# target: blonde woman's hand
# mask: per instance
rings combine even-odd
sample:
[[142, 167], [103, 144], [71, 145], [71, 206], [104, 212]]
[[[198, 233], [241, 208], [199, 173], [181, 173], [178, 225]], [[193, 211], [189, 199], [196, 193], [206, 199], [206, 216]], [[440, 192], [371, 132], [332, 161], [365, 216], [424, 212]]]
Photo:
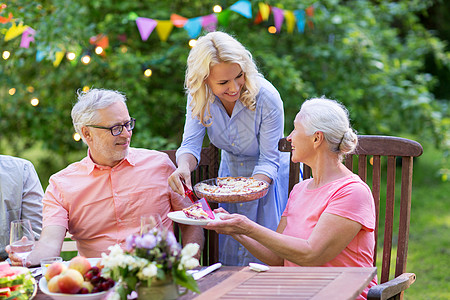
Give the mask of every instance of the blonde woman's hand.
[[179, 167], [169, 176], [168, 181], [169, 185], [172, 189], [175, 192], [183, 196], [185, 196], [185, 192], [182, 183], [182, 181], [186, 183], [187, 186], [192, 190], [190, 172], [188, 169], [183, 169]]

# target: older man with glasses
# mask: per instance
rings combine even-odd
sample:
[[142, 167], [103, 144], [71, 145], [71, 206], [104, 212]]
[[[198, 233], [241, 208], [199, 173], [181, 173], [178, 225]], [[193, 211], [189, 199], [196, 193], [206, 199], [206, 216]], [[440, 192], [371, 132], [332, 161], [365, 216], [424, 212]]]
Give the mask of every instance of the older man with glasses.
[[[77, 102], [72, 109], [72, 118], [74, 127], [88, 146], [88, 154], [84, 159], [69, 166], [51, 177], [43, 199], [43, 230], [39, 241], [28, 259], [27, 265], [37, 265], [42, 258], [59, 255], [64, 238], [67, 230], [76, 241], [79, 254], [88, 257], [101, 257], [102, 252], [108, 252], [108, 247], [115, 244], [125, 244], [125, 239], [131, 234], [139, 232], [141, 215], [155, 214], [160, 215], [163, 227], [172, 229], [172, 222], [167, 216], [168, 212], [182, 209], [190, 205], [189, 201], [171, 190], [168, 184], [168, 178], [175, 169], [174, 165], [166, 154], [153, 150], [130, 148], [130, 142], [136, 119], [129, 117], [125, 96], [116, 91], [93, 89], [87, 92], [79, 93]], [[203, 245], [203, 232], [200, 227], [194, 226], [180, 225], [184, 244], [193, 242]], [[12, 263], [20, 266], [21, 260], [8, 249]]]

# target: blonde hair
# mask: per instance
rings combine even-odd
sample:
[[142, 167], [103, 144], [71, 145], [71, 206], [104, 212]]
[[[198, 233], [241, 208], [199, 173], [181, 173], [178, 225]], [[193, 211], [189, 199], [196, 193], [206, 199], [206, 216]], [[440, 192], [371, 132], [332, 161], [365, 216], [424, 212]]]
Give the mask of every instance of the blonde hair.
[[356, 133], [350, 126], [349, 115], [348, 110], [340, 103], [334, 100], [327, 99], [323, 98], [315, 98], [307, 100], [302, 104], [298, 117], [299, 117], [307, 135], [312, 135], [318, 131], [322, 132], [331, 152], [339, 153], [339, 158], [342, 159], [344, 155], [351, 152], [356, 148], [358, 141]]
[[210, 68], [220, 63], [235, 63], [239, 64], [245, 76], [245, 82], [240, 96], [240, 100], [249, 110], [255, 110], [256, 106], [256, 96], [259, 91], [258, 77], [262, 76], [258, 71], [251, 54], [243, 45], [227, 33], [221, 32], [211, 32], [200, 38], [190, 52], [187, 61], [187, 67], [185, 79], [185, 88], [187, 93], [193, 97], [189, 108], [192, 110], [192, 117], [199, 119], [204, 126], [211, 126], [212, 120], [206, 123], [211, 117], [210, 108], [210, 104], [214, 102], [215, 96], [205, 81], [210, 73]]

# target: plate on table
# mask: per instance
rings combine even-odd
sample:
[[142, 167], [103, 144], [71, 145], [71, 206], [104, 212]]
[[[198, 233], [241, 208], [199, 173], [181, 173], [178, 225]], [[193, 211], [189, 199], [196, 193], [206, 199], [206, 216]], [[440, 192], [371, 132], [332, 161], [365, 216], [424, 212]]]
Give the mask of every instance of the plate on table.
[[194, 187], [194, 191], [199, 198], [204, 198], [210, 202], [223, 203], [235, 203], [252, 201], [264, 197], [268, 192], [270, 186], [266, 181], [253, 178], [254, 177], [219, 177], [216, 178], [204, 180], [198, 183]]
[[108, 291], [98, 292], [100, 293], [78, 294], [73, 294], [55, 293], [49, 292], [47, 285], [47, 282], [45, 277], [41, 277], [39, 281], [39, 287], [42, 292], [50, 297], [55, 300], [98, 300], [103, 299], [103, 298]]
[[175, 211], [167, 214], [168, 217], [175, 222], [182, 224], [191, 225], [198, 225], [203, 226], [201, 225], [206, 225], [211, 222], [215, 222], [215, 221], [219, 220], [221, 215], [226, 215], [223, 213], [214, 213], [215, 217], [215, 219], [214, 220], [208, 219], [209, 220], [203, 219], [199, 220], [186, 217], [183, 211]]

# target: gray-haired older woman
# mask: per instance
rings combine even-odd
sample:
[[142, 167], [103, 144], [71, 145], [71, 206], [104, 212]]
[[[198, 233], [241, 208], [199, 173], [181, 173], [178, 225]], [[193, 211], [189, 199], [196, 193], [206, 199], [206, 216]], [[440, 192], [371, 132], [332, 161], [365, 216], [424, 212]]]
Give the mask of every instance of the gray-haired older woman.
[[[204, 228], [230, 235], [246, 247], [253, 255], [269, 265], [300, 266], [324, 266], [371, 267], [373, 263], [375, 216], [374, 202], [370, 189], [360, 178], [345, 167], [341, 161], [344, 154], [353, 151], [357, 144], [357, 136], [349, 124], [348, 113], [344, 106], [335, 101], [321, 98], [308, 100], [304, 102], [294, 121], [295, 128], [287, 138], [292, 144], [292, 161], [304, 163], [311, 167], [313, 178], [298, 183], [292, 191], [276, 232], [263, 227], [251, 221], [243, 215], [231, 214], [222, 217], [223, 221], [210, 223]], [[360, 299], [365, 299], [368, 288], [360, 295]], [[369, 286], [377, 284], [375, 278]]]

